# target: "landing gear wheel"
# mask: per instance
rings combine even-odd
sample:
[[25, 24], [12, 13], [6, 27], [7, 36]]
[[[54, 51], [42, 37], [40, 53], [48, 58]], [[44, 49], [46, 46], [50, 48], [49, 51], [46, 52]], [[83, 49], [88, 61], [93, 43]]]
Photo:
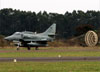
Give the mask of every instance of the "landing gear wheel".
[[31, 48], [29, 47], [26, 49], [31, 50]]
[[18, 48], [15, 50], [19, 50], [19, 48]]
[[38, 47], [35, 47], [35, 50], [38, 50]]
[[19, 46], [17, 46], [16, 50], [19, 50]]
[[19, 50], [20, 45], [21, 47], [21, 42], [19, 42], [16, 50]]

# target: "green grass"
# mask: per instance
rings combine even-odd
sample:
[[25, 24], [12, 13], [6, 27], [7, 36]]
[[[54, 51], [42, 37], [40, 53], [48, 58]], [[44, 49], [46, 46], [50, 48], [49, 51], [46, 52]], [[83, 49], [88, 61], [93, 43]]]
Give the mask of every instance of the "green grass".
[[82, 61], [78, 61], [80, 62], [76, 61], [73, 62], [71, 61], [67, 62], [19, 62], [15, 63], [11, 62], [3, 62], [1, 63], [0, 61], [0, 72], [100, 72], [100, 62], [98, 61], [91, 61], [93, 62], [84, 61], [86, 62]]
[[[67, 61], [65, 62], [16, 62], [18, 63], [10, 62], [0, 62], [0, 72], [100, 72], [100, 62], [98, 61]], [[55, 47], [54, 49], [52, 48], [45, 49], [42, 53], [42, 49], [41, 51], [28, 51], [26, 52], [16, 51], [13, 49], [16, 52], [11, 51], [10, 53], [10, 50], [13, 50], [9, 48], [10, 49], [0, 49], [2, 51], [6, 50], [7, 51], [9, 52], [5, 52], [1, 53], [3, 52], [0, 53], [0, 57], [58, 57], [56, 56], [61, 55], [63, 57], [67, 57], [65, 56], [72, 57], [81, 57], [86, 56], [86, 57], [90, 56], [94, 56], [96, 57], [100, 56], [100, 49], [88, 48], [89, 49], [81, 48], [58, 48], [56, 49]], [[66, 51], [55, 51], [58, 49], [58, 50], [61, 49], [59, 50], [65, 49]], [[82, 51], [77, 51], [80, 50]], [[68, 51], [66, 50], [70, 50]], [[51, 51], [48, 51], [49, 50]]]
[[100, 56], [100, 52], [98, 51], [93, 51], [87, 52], [89, 51], [85, 51], [81, 52], [83, 51], [76, 52], [72, 51], [74, 52], [70, 51], [72, 52], [10, 52], [4, 53], [0, 53], [0, 57], [58, 57], [56, 56], [61, 55], [63, 57], [67, 57], [65, 56], [71, 57], [75, 57], [73, 56], [77, 57], [81, 57], [86, 56], [86, 57], [91, 56], [95, 56], [96, 57]]
[[[100, 47], [91, 48], [89, 47], [84, 47], [86, 48], [82, 47], [57, 47], [59, 48], [55, 47], [57, 48], [53, 47], [42, 48], [41, 47], [39, 51], [35, 51], [34, 48], [30, 51], [28, 51], [24, 48], [21, 48], [21, 52], [20, 50], [18, 51], [14, 50], [17, 48], [13, 47], [15, 48], [2, 48], [0, 49], [1, 53], [0, 51], [0, 57], [58, 57], [56, 56], [61, 55], [63, 57], [69, 56], [67, 57], [71, 56], [69, 57], [75, 57], [73, 56], [78, 57], [82, 57], [87, 56], [85, 57], [92, 56], [96, 56], [96, 57], [100, 56], [100, 52], [98, 51], [100, 51]], [[7, 52], [2, 52], [2, 51], [6, 51]], [[25, 49], [25, 53], [24, 51]]]

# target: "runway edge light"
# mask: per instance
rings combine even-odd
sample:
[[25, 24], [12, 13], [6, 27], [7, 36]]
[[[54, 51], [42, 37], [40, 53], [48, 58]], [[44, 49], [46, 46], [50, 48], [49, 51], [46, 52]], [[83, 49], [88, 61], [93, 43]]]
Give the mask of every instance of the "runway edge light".
[[16, 58], [15, 60], [14, 58], [14, 62], [17, 62]]

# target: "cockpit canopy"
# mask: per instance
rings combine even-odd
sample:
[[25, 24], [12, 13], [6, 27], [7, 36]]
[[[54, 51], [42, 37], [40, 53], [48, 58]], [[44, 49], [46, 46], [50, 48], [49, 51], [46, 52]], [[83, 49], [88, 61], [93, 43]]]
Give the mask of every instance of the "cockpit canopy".
[[20, 32], [16, 32], [12, 35], [20, 35], [22, 33]]
[[24, 31], [21, 33], [29, 34], [33, 34], [33, 32], [28, 31]]

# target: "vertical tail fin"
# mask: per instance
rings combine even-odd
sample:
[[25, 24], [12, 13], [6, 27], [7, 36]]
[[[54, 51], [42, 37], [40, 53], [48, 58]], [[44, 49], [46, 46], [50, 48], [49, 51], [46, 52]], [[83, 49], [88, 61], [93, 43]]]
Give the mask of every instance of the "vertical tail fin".
[[55, 36], [56, 30], [56, 24], [55, 23], [53, 24], [42, 34], [50, 36]]

